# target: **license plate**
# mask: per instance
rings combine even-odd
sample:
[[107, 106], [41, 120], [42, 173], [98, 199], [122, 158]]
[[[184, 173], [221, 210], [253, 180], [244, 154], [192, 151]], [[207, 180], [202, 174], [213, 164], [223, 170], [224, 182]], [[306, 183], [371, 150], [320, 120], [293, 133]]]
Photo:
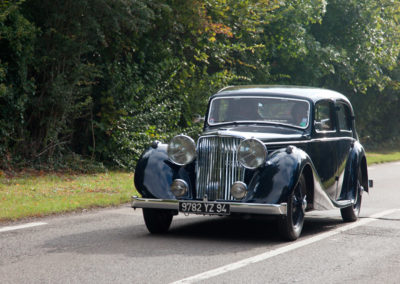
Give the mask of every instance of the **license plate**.
[[180, 201], [179, 204], [179, 211], [185, 213], [203, 214], [216, 215], [229, 215], [230, 213], [230, 206], [229, 204], [221, 203], [217, 203], [193, 202], [186, 202]]

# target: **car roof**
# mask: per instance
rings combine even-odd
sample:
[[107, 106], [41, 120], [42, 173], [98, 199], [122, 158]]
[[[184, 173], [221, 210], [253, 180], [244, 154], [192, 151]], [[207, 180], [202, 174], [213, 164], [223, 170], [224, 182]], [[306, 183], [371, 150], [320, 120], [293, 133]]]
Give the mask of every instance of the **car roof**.
[[231, 96], [250, 95], [248, 96], [257, 95], [271, 95], [273, 96], [278, 95], [282, 95], [293, 98], [306, 99], [315, 102], [323, 99], [340, 100], [346, 101], [347, 103], [351, 105], [349, 101], [345, 96], [338, 92], [332, 90], [320, 88], [301, 86], [272, 85], [271, 85], [248, 85], [244, 86], [230, 86], [222, 89], [217, 93], [210, 98], [216, 97]]

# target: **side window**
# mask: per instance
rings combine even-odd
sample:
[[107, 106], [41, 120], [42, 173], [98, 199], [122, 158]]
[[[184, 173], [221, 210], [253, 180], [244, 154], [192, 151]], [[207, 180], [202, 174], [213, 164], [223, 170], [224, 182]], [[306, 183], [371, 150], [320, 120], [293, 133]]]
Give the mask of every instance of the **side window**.
[[350, 131], [352, 130], [351, 123], [351, 115], [349, 107], [345, 104], [341, 103], [339, 103], [337, 109], [338, 118], [339, 128], [342, 131]]
[[320, 101], [322, 102], [318, 102], [315, 106], [315, 121], [314, 125], [317, 132], [331, 131], [335, 131], [334, 125], [334, 121], [332, 102], [328, 101]]

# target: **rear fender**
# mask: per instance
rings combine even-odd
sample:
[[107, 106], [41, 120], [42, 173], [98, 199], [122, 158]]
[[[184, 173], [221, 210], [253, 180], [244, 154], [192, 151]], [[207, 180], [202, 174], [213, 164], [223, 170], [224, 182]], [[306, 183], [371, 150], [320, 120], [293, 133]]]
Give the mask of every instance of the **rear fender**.
[[351, 200], [355, 198], [357, 191], [358, 170], [360, 167], [362, 176], [361, 180], [361, 184], [366, 192], [369, 192], [369, 190], [367, 164], [365, 152], [361, 144], [356, 140], [349, 153], [347, 160], [345, 172], [342, 187], [341, 194], [339, 200]]
[[187, 197], [191, 196], [194, 189], [193, 184], [194, 186], [194, 162], [184, 167], [178, 166], [169, 161], [167, 153], [167, 144], [158, 144], [145, 150], [138, 162], [136, 167], [134, 179], [135, 186], [139, 193], [145, 198], [172, 199], [177, 199], [170, 190], [170, 187], [174, 179], [182, 179], [186, 181], [189, 187]]

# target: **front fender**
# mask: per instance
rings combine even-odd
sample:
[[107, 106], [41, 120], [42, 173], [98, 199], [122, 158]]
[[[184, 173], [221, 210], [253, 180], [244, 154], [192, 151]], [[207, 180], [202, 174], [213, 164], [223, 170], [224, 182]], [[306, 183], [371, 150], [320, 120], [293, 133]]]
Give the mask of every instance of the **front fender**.
[[145, 150], [138, 162], [136, 167], [134, 179], [135, 187], [142, 196], [146, 198], [171, 199], [176, 199], [176, 198], [169, 189], [174, 179], [183, 179], [188, 183], [189, 187], [188, 196], [192, 194], [193, 188], [193, 180], [194, 162], [184, 167], [177, 166], [169, 161], [167, 153], [167, 144], [159, 144]]
[[289, 196], [296, 186], [305, 165], [311, 164], [310, 159], [304, 151], [294, 146], [290, 146], [287, 148], [276, 151], [271, 154], [268, 159], [265, 166], [257, 171], [252, 178], [249, 187], [248, 202], [278, 204], [283, 202], [287, 202]]

